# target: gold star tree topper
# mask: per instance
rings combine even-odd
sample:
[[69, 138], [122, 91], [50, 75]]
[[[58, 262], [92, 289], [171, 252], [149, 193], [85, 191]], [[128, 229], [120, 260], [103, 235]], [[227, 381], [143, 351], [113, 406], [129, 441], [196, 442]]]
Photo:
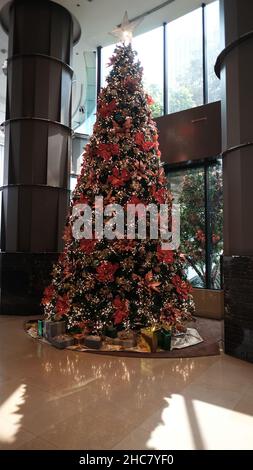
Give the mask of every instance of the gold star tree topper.
[[142, 18], [133, 21], [129, 21], [128, 14], [126, 10], [121, 25], [113, 30], [110, 34], [117, 38], [120, 41], [126, 44], [128, 44], [132, 42], [133, 35], [133, 31], [138, 27], [142, 20]]

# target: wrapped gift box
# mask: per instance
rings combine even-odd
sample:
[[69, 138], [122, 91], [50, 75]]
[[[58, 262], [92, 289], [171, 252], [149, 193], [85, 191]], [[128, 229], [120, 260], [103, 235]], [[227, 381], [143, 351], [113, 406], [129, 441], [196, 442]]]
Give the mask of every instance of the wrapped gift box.
[[134, 339], [120, 339], [119, 341], [119, 345], [124, 349], [130, 349], [136, 346], [137, 345], [137, 341]]
[[125, 338], [125, 339], [117, 337], [118, 338], [114, 338], [106, 337], [105, 339], [106, 343], [112, 345], [119, 346], [124, 349], [130, 349], [136, 346], [137, 345], [137, 341], [136, 338]]
[[50, 343], [54, 346], [59, 349], [63, 349], [74, 345], [75, 341], [73, 337], [69, 335], [63, 334], [61, 335], [55, 336], [50, 339]]
[[137, 344], [137, 337], [136, 333], [130, 330], [126, 331], [124, 330], [120, 332], [118, 332], [119, 345], [123, 347], [124, 349], [128, 348], [132, 348], [136, 346]]
[[147, 350], [153, 353], [154, 352], [156, 352], [158, 344], [157, 332], [155, 328], [153, 327], [148, 327], [150, 328], [145, 328], [141, 329], [141, 337], [142, 339], [145, 343], [147, 347]]
[[38, 325], [37, 323], [38, 331], [38, 336], [42, 337], [43, 335], [44, 324], [43, 320], [38, 320]]
[[123, 331], [118, 332], [116, 338], [108, 337], [108, 335], [105, 339], [105, 340], [108, 344], [115, 345], [119, 346], [124, 349], [130, 349], [136, 346], [137, 344], [137, 335], [132, 331], [127, 331], [123, 330]]
[[43, 334], [45, 338], [50, 339], [57, 336], [62, 335], [64, 335], [66, 331], [66, 325], [65, 321], [53, 321], [45, 320], [44, 323], [44, 329]]
[[93, 335], [89, 335], [84, 338], [84, 345], [89, 348], [94, 349], [100, 349], [102, 345], [102, 341], [101, 337]]
[[171, 348], [171, 331], [162, 328], [156, 332], [157, 335], [158, 345], [161, 349], [166, 350], [170, 350]]

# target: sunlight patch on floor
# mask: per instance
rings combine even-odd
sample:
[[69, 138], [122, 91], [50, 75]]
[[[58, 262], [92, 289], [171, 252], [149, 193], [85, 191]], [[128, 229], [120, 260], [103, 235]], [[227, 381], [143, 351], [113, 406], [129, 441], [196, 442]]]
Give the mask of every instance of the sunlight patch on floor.
[[[185, 401], [183, 396], [174, 394], [171, 399], [165, 398], [168, 404], [168, 405], [162, 412], [159, 420], [158, 416], [157, 417], [159, 422], [150, 435], [147, 445], [148, 448], [157, 449], [178, 449], [182, 444], [182, 438], [189, 449], [194, 447], [194, 442], [192, 433], [191, 424], [189, 421]], [[183, 429], [179, 428], [183, 425]]]
[[7, 443], [13, 443], [15, 440], [15, 438], [21, 427], [21, 422], [23, 415], [19, 412], [20, 408], [25, 402], [26, 384], [22, 384], [0, 405], [0, 442]]
[[[167, 450], [184, 449], [188, 450], [239, 449], [247, 449], [252, 448], [252, 439], [253, 417], [225, 407], [175, 394], [169, 400], [167, 397], [168, 406], [159, 414], [153, 417], [153, 429], [147, 442], [147, 447], [151, 449], [161, 450], [163, 449]], [[235, 432], [237, 421], [238, 429], [242, 429], [240, 433]]]

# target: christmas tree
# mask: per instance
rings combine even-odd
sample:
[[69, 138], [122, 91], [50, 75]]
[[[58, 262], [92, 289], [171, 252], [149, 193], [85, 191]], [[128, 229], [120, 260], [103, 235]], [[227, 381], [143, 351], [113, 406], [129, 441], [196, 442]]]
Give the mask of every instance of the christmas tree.
[[[150, 236], [150, 220], [147, 216], [147, 237], [142, 239], [136, 238], [129, 239], [126, 235], [127, 220], [122, 234], [115, 230], [115, 239], [96, 238], [96, 226], [94, 229], [94, 216], [89, 228], [83, 224], [80, 229], [83, 234], [90, 230], [91, 237], [76, 237], [73, 229], [77, 218], [78, 208], [88, 205], [94, 209], [96, 196], [103, 197], [103, 206], [100, 210], [102, 214], [108, 204], [118, 204], [126, 211], [129, 205], [143, 204], [145, 208], [150, 204], [167, 204], [171, 215], [172, 196], [167, 187], [167, 181], [160, 160], [157, 129], [151, 115], [152, 99], [144, 92], [142, 82], [142, 68], [131, 45], [122, 44], [117, 46], [109, 64], [113, 66], [107, 80], [107, 85], [101, 92], [98, 100], [97, 117], [92, 137], [85, 149], [81, 171], [76, 187], [73, 193], [64, 234], [65, 248], [53, 270], [51, 285], [46, 288], [42, 302], [46, 319], [53, 320], [65, 319], [69, 332], [87, 331], [99, 333], [108, 325], [112, 325], [119, 329], [138, 329], [142, 327], [164, 323], [176, 328], [190, 318], [194, 308], [189, 284], [184, 273], [184, 257], [177, 251], [164, 248], [160, 231], [157, 239]], [[111, 229], [114, 225], [113, 210], [111, 215], [106, 213], [105, 226]], [[138, 214], [134, 212], [134, 228], [138, 228]]]

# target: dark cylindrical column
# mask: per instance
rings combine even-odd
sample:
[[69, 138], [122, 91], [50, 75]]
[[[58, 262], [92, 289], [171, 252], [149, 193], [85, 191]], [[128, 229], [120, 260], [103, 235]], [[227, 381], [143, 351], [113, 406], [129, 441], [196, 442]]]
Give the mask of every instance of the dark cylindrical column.
[[225, 47], [218, 59], [216, 65], [216, 72], [221, 75], [222, 85], [222, 139], [224, 162], [224, 279], [225, 301], [225, 352], [253, 362], [253, 217], [253, 186], [252, 182], [253, 166], [253, 134], [252, 119], [253, 97], [253, 65], [252, 61], [253, 47], [253, 28], [252, 24], [253, 10], [253, 4], [251, 0], [221, 0], [221, 14], [223, 42]]
[[[1, 190], [1, 236], [0, 240], [1, 254], [1, 300], [0, 309], [1, 313], [35, 313], [38, 309], [42, 287], [48, 280], [51, 266], [62, 246], [61, 240], [66, 214], [68, 199], [68, 184], [70, 169], [71, 135], [71, 108], [72, 70], [71, 65], [73, 42], [73, 20], [71, 14], [60, 5], [47, 0], [14, 0], [8, 7], [8, 27], [9, 39], [5, 136], [4, 184]], [[4, 13], [6, 19], [6, 9]]]

